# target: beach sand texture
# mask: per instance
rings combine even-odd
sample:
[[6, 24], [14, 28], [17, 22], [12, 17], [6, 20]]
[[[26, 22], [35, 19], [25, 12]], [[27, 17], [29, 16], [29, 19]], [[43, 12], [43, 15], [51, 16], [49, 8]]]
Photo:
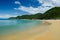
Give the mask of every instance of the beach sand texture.
[[37, 36], [35, 40], [60, 40], [60, 20], [46, 20], [51, 23], [52, 23], [50, 26], [50, 30], [46, 33], [44, 33], [46, 34], [42, 36], [42, 35], [38, 37]]
[[[45, 21], [45, 23], [41, 24], [41, 27], [37, 27], [29, 30], [28, 31], [20, 32], [13, 33], [1, 36], [0, 35], [0, 40], [60, 40], [60, 20], [43, 20], [41, 21]], [[50, 25], [46, 25], [48, 24], [46, 22], [51, 23]], [[47, 30], [46, 28], [47, 26]]]

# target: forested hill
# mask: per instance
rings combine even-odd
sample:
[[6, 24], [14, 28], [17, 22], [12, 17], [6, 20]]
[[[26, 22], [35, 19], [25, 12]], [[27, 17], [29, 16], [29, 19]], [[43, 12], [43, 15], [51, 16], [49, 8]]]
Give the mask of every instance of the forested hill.
[[49, 10], [43, 14], [45, 16], [42, 18], [47, 19], [60, 19], [60, 7], [56, 7], [54, 8], [53, 8]]
[[15, 17], [11, 17], [8, 19], [60, 19], [60, 7], [55, 7], [51, 9], [42, 14], [40, 13], [39, 13], [32, 15], [24, 15]]

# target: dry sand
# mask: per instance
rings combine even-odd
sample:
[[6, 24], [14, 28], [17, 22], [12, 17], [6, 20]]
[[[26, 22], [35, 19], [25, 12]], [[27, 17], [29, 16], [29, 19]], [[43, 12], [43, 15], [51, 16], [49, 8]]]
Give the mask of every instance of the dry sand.
[[42, 37], [42, 35], [38, 37], [35, 38], [35, 40], [60, 40], [60, 20], [44, 20], [49, 22], [53, 24], [50, 25], [50, 28], [48, 32], [46, 32]]
[[[41, 20], [44, 21], [42, 25], [41, 23], [41, 27], [38, 27], [37, 25], [37, 27], [27, 31], [22, 32], [18, 32], [14, 33], [4, 36], [0, 36], [0, 40], [60, 40], [60, 20]], [[49, 23], [52, 23], [50, 25], [46, 25]], [[47, 24], [47, 22], [48, 22], [48, 23]]]

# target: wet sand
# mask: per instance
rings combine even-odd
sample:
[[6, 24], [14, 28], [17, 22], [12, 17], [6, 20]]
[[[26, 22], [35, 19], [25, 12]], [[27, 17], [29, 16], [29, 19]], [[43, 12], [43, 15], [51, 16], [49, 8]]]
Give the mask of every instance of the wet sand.
[[41, 20], [44, 21], [41, 25], [39, 25], [36, 27], [32, 29], [25, 31], [21, 32], [17, 32], [5, 35], [1, 36], [0, 35], [0, 40], [60, 40], [60, 20]]

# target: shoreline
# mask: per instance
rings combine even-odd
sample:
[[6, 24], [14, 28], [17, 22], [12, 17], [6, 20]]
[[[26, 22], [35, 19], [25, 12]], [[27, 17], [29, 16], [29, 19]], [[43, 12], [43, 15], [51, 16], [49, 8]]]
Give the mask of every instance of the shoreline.
[[[20, 33], [21, 32], [14, 33], [10, 35], [4, 36], [4, 37], [2, 37], [3, 39], [2, 40], [60, 40], [60, 20], [40, 20], [44, 22], [42, 24], [41, 27], [37, 27], [30, 30], [23, 32]], [[43, 30], [43, 32], [42, 33], [40, 33], [40, 30]], [[45, 28], [47, 27], [50, 27], [46, 30]], [[52, 23], [48, 25], [48, 23]], [[38, 25], [38, 26], [40, 26]], [[48, 26], [47, 26], [48, 25]], [[44, 29], [44, 30], [43, 29]]]

